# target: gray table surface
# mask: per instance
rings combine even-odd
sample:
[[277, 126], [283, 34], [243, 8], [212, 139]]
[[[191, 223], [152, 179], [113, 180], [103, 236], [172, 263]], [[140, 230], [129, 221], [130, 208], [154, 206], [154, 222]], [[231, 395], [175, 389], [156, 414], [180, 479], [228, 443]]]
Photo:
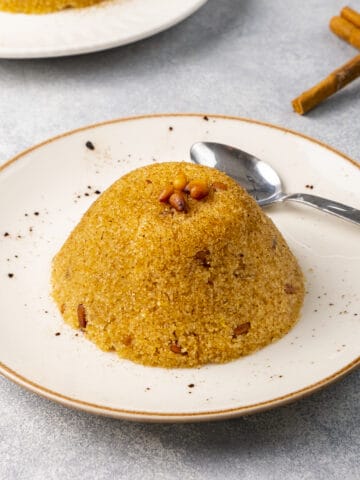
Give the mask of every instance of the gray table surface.
[[[48, 137], [76, 127], [116, 117], [155, 112], [206, 112], [244, 116], [273, 123], [308, 134], [360, 160], [360, 82], [355, 82], [304, 118], [293, 113], [290, 106], [291, 99], [356, 54], [355, 50], [332, 35], [327, 26], [329, 20], [344, 5], [343, 1], [299, 0], [211, 0], [199, 12], [179, 25], [154, 37], [126, 47], [75, 58], [17, 61], [0, 60], [0, 164], [27, 147]], [[179, 479], [359, 479], [360, 415], [359, 402], [360, 376], [358, 370], [338, 383], [308, 398], [278, 409], [246, 418], [211, 424], [159, 425], [136, 424], [91, 416], [59, 406], [24, 390], [5, 379], [0, 379], [0, 479], [7, 479]], [[352, 6], [360, 8], [360, 1], [354, 2]]]

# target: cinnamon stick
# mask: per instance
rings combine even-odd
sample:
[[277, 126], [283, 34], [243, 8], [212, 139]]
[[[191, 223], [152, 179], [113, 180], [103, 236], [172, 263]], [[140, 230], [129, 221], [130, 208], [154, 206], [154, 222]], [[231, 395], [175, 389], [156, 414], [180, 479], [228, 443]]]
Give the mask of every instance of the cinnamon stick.
[[360, 28], [360, 13], [347, 6], [341, 10], [340, 16], [351, 23], [358, 28]]
[[332, 18], [329, 25], [332, 32], [355, 47], [360, 49], [360, 28], [358, 28], [352, 23], [344, 18], [338, 16]]
[[319, 83], [310, 89], [304, 92], [298, 97], [292, 101], [292, 106], [296, 112], [302, 115], [315, 107], [323, 101], [344, 87], [358, 77], [360, 77], [360, 55], [357, 56], [333, 72]]

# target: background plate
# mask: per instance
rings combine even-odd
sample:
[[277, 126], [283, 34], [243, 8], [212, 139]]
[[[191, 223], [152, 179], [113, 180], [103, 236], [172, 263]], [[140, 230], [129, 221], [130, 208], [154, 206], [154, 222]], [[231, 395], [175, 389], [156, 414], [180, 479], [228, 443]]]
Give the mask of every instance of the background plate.
[[164, 30], [178, 23], [190, 15], [203, 5], [208, 0], [109, 0], [98, 5], [82, 9], [69, 9], [56, 13], [44, 15], [28, 15], [0, 12], [0, 58], [33, 58], [63, 56], [93, 52], [123, 45], [145, 38]]
[[[152, 162], [189, 160], [189, 148], [194, 141], [209, 140], [232, 144], [264, 159], [277, 169], [288, 192], [304, 191], [311, 184], [313, 192], [360, 208], [360, 169], [354, 162], [318, 142], [279, 128], [243, 119], [207, 115], [158, 115], [118, 120], [77, 130], [50, 140], [21, 154], [1, 169], [0, 180], [0, 370], [5, 376], [38, 393], [63, 404], [90, 412], [134, 420], [161, 421], [190, 421], [216, 419], [250, 413], [279, 405], [314, 391], [348, 372], [359, 363], [360, 335], [360, 300], [359, 295], [360, 247], [358, 227], [304, 206], [287, 204], [269, 208], [267, 212], [282, 232], [299, 261], [307, 279], [307, 293], [301, 319], [292, 331], [282, 339], [254, 354], [226, 364], [186, 370], [171, 370], [143, 367], [103, 352], [64, 324], [49, 295], [49, 280], [51, 259], [85, 211], [97, 196], [96, 190], [102, 191], [121, 175], [135, 168]], [[84, 146], [90, 139], [96, 149], [92, 151]]]

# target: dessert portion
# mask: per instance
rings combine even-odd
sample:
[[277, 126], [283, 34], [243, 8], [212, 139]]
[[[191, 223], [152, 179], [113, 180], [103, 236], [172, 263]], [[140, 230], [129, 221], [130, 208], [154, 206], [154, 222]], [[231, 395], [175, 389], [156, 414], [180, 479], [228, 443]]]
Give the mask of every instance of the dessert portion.
[[38, 14], [43, 13], [48, 13], [53, 12], [67, 8], [75, 7], [77, 8], [90, 6], [99, 3], [104, 0], [0, 0], [0, 10], [16, 13]]
[[53, 296], [66, 322], [74, 328], [82, 330], [88, 338], [104, 350], [115, 350], [120, 356], [145, 365], [168, 367], [193, 367], [209, 363], [222, 363], [250, 353], [285, 335], [298, 319], [304, 295], [303, 276], [297, 262], [279, 231], [248, 194], [234, 180], [217, 170], [188, 163], [159, 163], [137, 169], [119, 179], [97, 199], [85, 214], [54, 259], [52, 275]]

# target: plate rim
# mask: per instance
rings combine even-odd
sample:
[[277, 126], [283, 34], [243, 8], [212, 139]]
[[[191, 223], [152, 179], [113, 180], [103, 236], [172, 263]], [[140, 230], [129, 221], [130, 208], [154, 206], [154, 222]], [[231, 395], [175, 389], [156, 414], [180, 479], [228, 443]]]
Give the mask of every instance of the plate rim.
[[258, 403], [249, 406], [220, 410], [210, 410], [202, 412], [179, 412], [175, 413], [151, 412], [136, 410], [121, 409], [112, 407], [108, 407], [72, 398], [46, 388], [24, 377], [7, 367], [0, 361], [0, 373], [6, 378], [19, 386], [24, 388], [29, 391], [63, 406], [76, 410], [96, 415], [137, 422], [156, 423], [190, 423], [212, 421], [217, 421], [240, 417], [265, 411], [289, 404], [317, 392], [348, 375], [360, 365], [360, 356], [358, 358], [332, 375], [325, 378], [309, 386], [291, 393], [276, 398], [272, 400]]
[[[169, 29], [179, 24], [194, 14], [208, 2], [208, 0], [193, 0], [193, 5], [180, 15], [170, 19], [155, 28], [154, 26], [144, 31], [131, 35], [125, 39], [108, 41], [102, 44], [95, 45], [79, 46], [75, 48], [41, 48], [35, 47], [28, 49], [23, 47], [15, 49], [0, 47], [0, 59], [14, 59], [18, 60], [25, 59], [33, 59], [67, 57], [82, 55], [104, 51], [128, 45], [149, 38]], [[0, 11], [0, 13], [13, 14], [10, 12]], [[60, 12], [53, 12], [55, 14]]]
[[[134, 421], [168, 423], [183, 422], [192, 422], [222, 420], [257, 413], [290, 403], [314, 393], [342, 378], [360, 366], [360, 355], [350, 363], [331, 375], [301, 389], [267, 401], [241, 407], [226, 409], [197, 412], [151, 412], [125, 409], [110, 407], [89, 402], [66, 396], [58, 392], [53, 391], [24, 377], [10, 368], [0, 361], [0, 373], [6, 378], [34, 393], [67, 407], [93, 414]], [[259, 125], [263, 127], [270, 128], [299, 137], [316, 144], [343, 158], [360, 169], [360, 163], [345, 154], [323, 142], [302, 133], [273, 124], [244, 117], [227, 115], [203, 113], [156, 113], [116, 118], [84, 126], [61, 133], [24, 150], [13, 157], [0, 166], [0, 173], [15, 162], [25, 157], [30, 153], [58, 140], [85, 131], [112, 124], [155, 118], [193, 117], [202, 118], [228, 120], [233, 120], [245, 123]]]

